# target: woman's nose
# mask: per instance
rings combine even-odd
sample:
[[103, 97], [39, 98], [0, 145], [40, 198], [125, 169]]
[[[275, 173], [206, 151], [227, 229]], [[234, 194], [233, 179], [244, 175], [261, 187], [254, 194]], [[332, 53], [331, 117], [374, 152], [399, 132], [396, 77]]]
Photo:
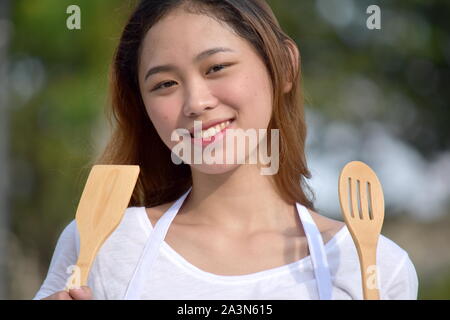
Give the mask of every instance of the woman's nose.
[[202, 113], [208, 109], [214, 109], [218, 102], [216, 97], [212, 93], [205, 80], [201, 79], [202, 80], [196, 80], [195, 83], [191, 83], [191, 85], [187, 86], [185, 103], [184, 104], [184, 112], [186, 116], [190, 116], [197, 115]]

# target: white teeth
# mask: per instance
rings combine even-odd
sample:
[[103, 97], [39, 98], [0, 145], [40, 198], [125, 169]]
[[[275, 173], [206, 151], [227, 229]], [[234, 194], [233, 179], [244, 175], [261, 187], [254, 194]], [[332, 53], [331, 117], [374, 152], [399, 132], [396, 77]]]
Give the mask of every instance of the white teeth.
[[226, 127], [230, 125], [231, 122], [230, 121], [226, 121], [222, 123], [209, 128], [207, 130], [203, 130], [201, 131], [201, 135], [202, 139], [207, 139], [215, 135], [221, 131]]

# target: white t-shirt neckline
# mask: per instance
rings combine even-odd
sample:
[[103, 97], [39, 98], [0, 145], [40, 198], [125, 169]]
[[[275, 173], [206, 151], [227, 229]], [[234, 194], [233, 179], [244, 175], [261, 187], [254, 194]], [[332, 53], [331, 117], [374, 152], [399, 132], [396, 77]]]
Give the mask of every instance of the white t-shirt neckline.
[[[257, 281], [266, 278], [271, 277], [276, 274], [289, 273], [293, 268], [299, 271], [312, 271], [311, 255], [308, 255], [296, 261], [284, 265], [253, 273], [241, 275], [220, 275], [205, 271], [195, 266], [187, 260], [167, 243], [164, 239], [162, 242], [161, 252], [167, 256], [172, 261], [190, 273], [203, 279], [208, 279], [212, 281], [227, 282]], [[324, 246], [327, 255], [337, 244], [350, 235], [347, 226], [343, 226]], [[140, 224], [146, 234], [147, 238], [149, 236], [154, 227], [147, 215], [146, 206], [137, 208]]]

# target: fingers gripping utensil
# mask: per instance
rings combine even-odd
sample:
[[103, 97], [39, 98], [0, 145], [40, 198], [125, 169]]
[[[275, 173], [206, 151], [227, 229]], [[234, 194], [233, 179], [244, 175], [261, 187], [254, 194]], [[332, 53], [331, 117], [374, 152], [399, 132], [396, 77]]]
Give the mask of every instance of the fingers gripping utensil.
[[77, 209], [75, 218], [80, 238], [80, 250], [76, 266], [71, 266], [72, 275], [68, 280], [65, 289], [87, 285], [89, 271], [94, 260], [97, 252], [104, 242], [118, 226], [128, 205], [138, 177], [140, 169], [139, 166], [131, 165], [95, 165], [91, 170], [85, 186]]
[[339, 179], [339, 197], [341, 209], [345, 222], [350, 232], [357, 249], [360, 263], [363, 289], [363, 295], [365, 300], [379, 300], [378, 275], [378, 271], [376, 265], [376, 259], [377, 245], [384, 218], [384, 198], [381, 184], [373, 170], [363, 162], [358, 161], [354, 161], [347, 164], [342, 170]]

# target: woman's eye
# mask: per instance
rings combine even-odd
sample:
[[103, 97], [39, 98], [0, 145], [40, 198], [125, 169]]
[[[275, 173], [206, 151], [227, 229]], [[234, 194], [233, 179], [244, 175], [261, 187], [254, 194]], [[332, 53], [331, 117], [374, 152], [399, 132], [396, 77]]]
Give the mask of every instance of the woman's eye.
[[161, 83], [155, 87], [152, 91], [154, 91], [160, 89], [172, 87], [167, 85], [169, 84], [176, 83], [173, 81], [168, 81], [166, 82]]
[[222, 64], [217, 64], [219, 65], [215, 65], [209, 69], [208, 73], [212, 70], [219, 71], [226, 67], [228, 65]]

